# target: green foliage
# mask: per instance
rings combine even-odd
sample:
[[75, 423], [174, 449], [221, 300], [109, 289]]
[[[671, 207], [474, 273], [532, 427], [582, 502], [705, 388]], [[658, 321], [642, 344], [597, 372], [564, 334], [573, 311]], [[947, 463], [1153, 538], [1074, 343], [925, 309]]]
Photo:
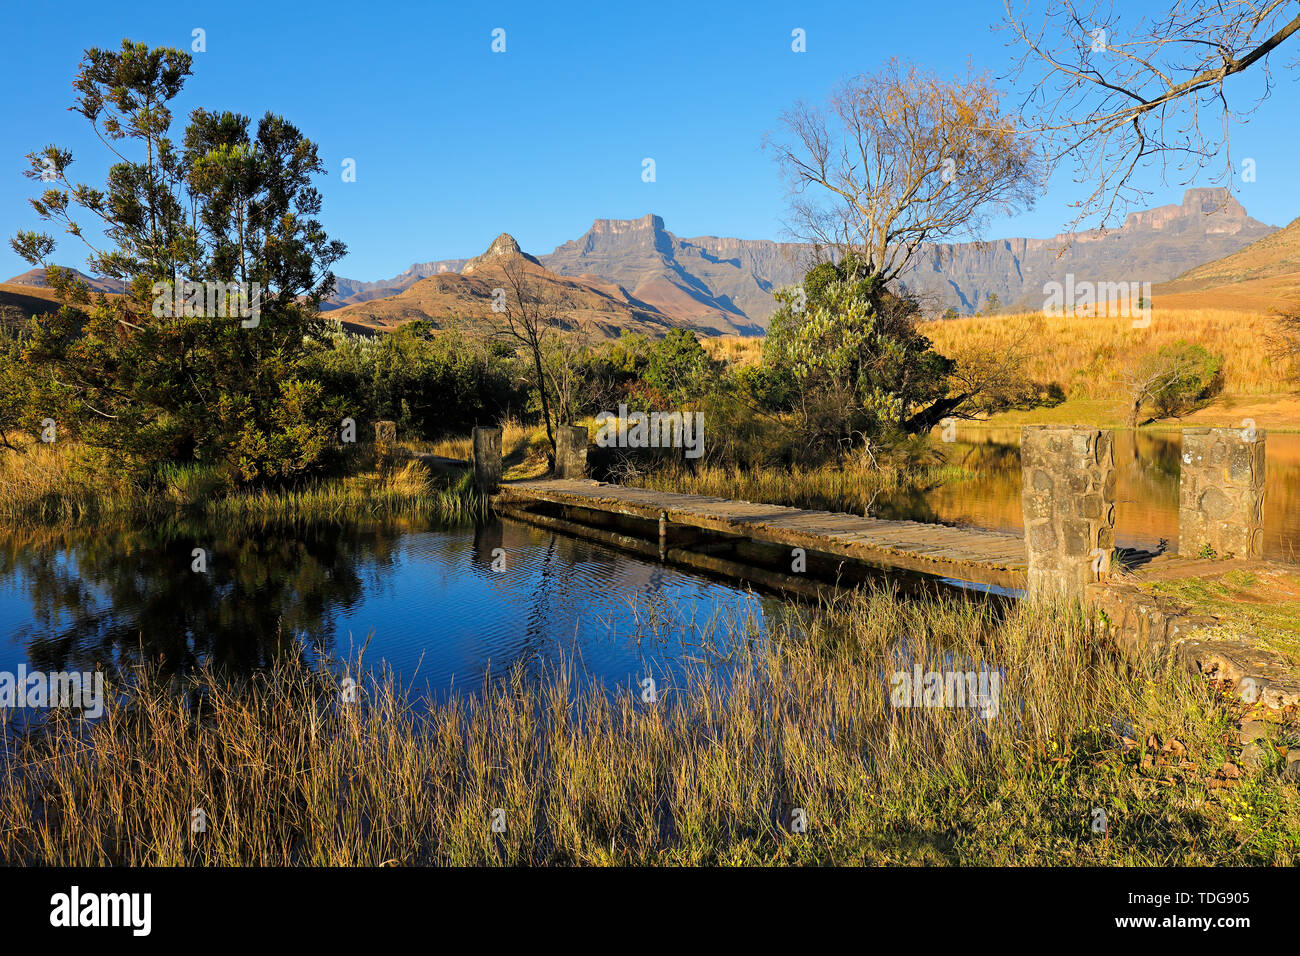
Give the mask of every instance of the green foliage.
[[1222, 369], [1225, 358], [1220, 354], [1213, 354], [1202, 346], [1181, 340], [1158, 350], [1154, 362], [1167, 372], [1152, 392], [1150, 400], [1159, 418], [1177, 417], [1194, 410], [1216, 395], [1222, 388]]
[[769, 378], [761, 383], [767, 395], [777, 398], [788, 393], [812, 447], [824, 453], [847, 447], [862, 438], [874, 438], [899, 432], [915, 410], [944, 397], [953, 363], [931, 349], [929, 340], [915, 330], [916, 305], [887, 292], [874, 277], [862, 278], [861, 266], [851, 258], [837, 264], [823, 263], [808, 272], [801, 290], [777, 294], [781, 305], [772, 322], [764, 349], [764, 365], [770, 368]]
[[306, 372], [320, 383], [358, 423], [389, 419], [398, 423], [400, 435], [430, 440], [467, 432], [475, 426], [496, 422], [523, 404], [523, 395], [512, 380], [513, 359], [505, 346], [476, 344], [453, 332], [432, 334], [425, 323], [412, 323], [388, 334], [373, 338], [339, 335], [332, 337], [330, 349], [314, 356], [306, 363]]
[[[93, 271], [125, 280], [130, 292], [119, 301], [90, 297], [83, 286], [52, 270], [49, 280], [66, 305], [38, 321], [24, 359], [56, 382], [57, 418], [64, 428], [119, 459], [135, 462], [190, 461], [220, 465], [237, 481], [293, 478], [319, 468], [341, 414], [319, 385], [301, 377], [301, 363], [316, 347], [319, 302], [334, 284], [328, 267], [346, 251], [341, 243], [329, 240], [317, 219], [322, 201], [310, 179], [324, 170], [315, 145], [283, 118], [267, 113], [254, 127], [248, 116], [194, 110], [179, 148], [172, 142], [170, 103], [190, 73], [190, 54], [124, 41], [120, 52], [88, 49], [74, 85], [78, 111], [117, 154], [103, 190], [66, 178], [72, 155], [52, 145], [29, 156], [28, 178], [56, 183], [31, 202], [39, 217], [81, 237], [75, 212], [83, 209], [102, 221], [114, 248], [95, 251], [88, 260]], [[48, 235], [22, 231], [11, 245], [32, 263], [46, 265], [56, 243]], [[182, 281], [223, 284], [202, 305], [183, 288], [178, 311], [174, 292]], [[246, 309], [230, 316], [232, 283], [247, 297]]]
[[713, 388], [717, 381], [719, 366], [707, 354], [693, 333], [686, 329], [674, 329], [648, 349], [646, 367], [642, 377], [647, 384], [663, 393], [672, 403], [683, 404], [697, 400]]

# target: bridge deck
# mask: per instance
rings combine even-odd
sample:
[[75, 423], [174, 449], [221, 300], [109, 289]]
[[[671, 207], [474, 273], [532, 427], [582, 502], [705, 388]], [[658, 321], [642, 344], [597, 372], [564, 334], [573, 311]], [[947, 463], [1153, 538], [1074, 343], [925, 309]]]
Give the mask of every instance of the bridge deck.
[[656, 520], [664, 513], [671, 524], [742, 536], [752, 540], [822, 552], [877, 565], [991, 585], [1020, 588], [1026, 584], [1027, 560], [1024, 538], [1012, 534], [907, 521], [899, 521], [686, 494], [663, 492], [581, 479], [547, 479], [503, 484], [493, 502], [507, 506], [539, 502]]

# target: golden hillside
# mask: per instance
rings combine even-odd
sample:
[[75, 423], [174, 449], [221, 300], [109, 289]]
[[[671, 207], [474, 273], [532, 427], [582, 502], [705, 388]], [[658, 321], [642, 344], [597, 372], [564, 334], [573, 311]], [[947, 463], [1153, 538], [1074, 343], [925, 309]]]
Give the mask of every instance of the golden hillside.
[[1192, 269], [1172, 281], [1154, 286], [1152, 299], [1156, 307], [1174, 310], [1203, 308], [1236, 309], [1268, 312], [1300, 309], [1300, 218], [1284, 228], [1261, 239], [1233, 254]]
[[330, 311], [327, 317], [345, 323], [345, 327], [386, 330], [417, 320], [427, 321], [437, 330], [454, 327], [485, 333], [502, 327], [503, 315], [493, 311], [494, 291], [508, 287], [502, 268], [506, 261], [521, 262], [537, 295], [559, 304], [562, 326], [601, 338], [614, 338], [625, 332], [638, 332], [657, 337], [683, 324], [628, 295], [621, 287], [590, 276], [567, 277], [551, 271], [521, 250], [513, 238], [503, 233], [484, 254], [468, 261], [460, 273], [441, 273], [422, 279], [396, 295], [360, 302]]

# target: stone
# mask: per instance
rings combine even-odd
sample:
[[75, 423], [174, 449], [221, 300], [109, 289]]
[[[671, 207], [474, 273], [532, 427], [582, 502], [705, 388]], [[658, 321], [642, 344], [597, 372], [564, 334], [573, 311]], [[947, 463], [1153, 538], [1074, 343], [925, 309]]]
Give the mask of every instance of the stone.
[[1269, 737], [1272, 731], [1272, 725], [1266, 721], [1254, 720], [1249, 720], [1242, 723], [1239, 734], [1243, 744], [1249, 743]]
[[1264, 764], [1268, 753], [1259, 741], [1251, 741], [1243, 746], [1239, 759], [1240, 765], [1251, 770], [1259, 770]]
[[499, 486], [503, 468], [502, 463], [502, 429], [498, 427], [475, 427], [473, 431], [472, 444], [472, 455], [476, 487], [482, 492], [493, 492]]
[[1115, 479], [1112, 440], [1107, 432], [1081, 426], [1027, 426], [1022, 433], [1022, 504], [1029, 569], [1028, 580], [1030, 593], [1063, 595], [1083, 599], [1086, 588], [1108, 570], [1113, 541]]
[[1208, 551], [1219, 557], [1259, 557], [1263, 551], [1262, 504], [1265, 487], [1265, 431], [1251, 428], [1193, 428], [1184, 430], [1179, 502], [1179, 554], [1195, 558]]
[[1300, 784], [1300, 748], [1293, 748], [1288, 752], [1285, 766], [1283, 772], [1283, 776], [1290, 781]]
[[586, 427], [579, 425], [559, 425], [557, 429], [556, 444], [555, 477], [567, 479], [582, 478], [586, 476], [589, 435]]

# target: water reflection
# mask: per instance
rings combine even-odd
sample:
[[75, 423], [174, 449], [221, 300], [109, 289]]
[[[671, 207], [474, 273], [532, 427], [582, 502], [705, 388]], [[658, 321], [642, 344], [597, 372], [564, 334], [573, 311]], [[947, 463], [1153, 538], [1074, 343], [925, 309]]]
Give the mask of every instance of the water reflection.
[[[1018, 533], [1023, 531], [1019, 450], [1020, 430], [1016, 429], [970, 429], [958, 432], [959, 441], [945, 448], [947, 459], [976, 473], [974, 478], [929, 489], [878, 497], [872, 516], [971, 526]], [[1118, 473], [1116, 512], [1116, 535], [1119, 546], [1155, 549], [1165, 540], [1170, 548], [1177, 548], [1181, 436], [1177, 433], [1132, 432], [1116, 430], [1115, 435], [1115, 462]], [[1270, 434], [1267, 438], [1266, 496], [1264, 504], [1265, 558], [1294, 561], [1300, 554], [1300, 435]]]
[[[205, 661], [243, 673], [260, 667], [295, 640], [317, 653], [346, 658], [370, 640], [366, 661], [385, 664], [413, 692], [479, 689], [485, 674], [502, 675], [517, 664], [529, 672], [567, 664], [611, 685], [657, 675], [668, 680], [723, 633], [764, 632], [769, 617], [785, 613], [782, 602], [515, 522], [495, 522], [475, 528], [431, 528], [427, 525], [265, 528], [253, 532], [186, 527], [101, 533], [35, 531], [0, 534], [0, 628], [10, 639], [0, 650], [0, 668], [13, 670], [19, 662], [47, 671], [113, 668], [147, 659], [182, 673]], [[207, 572], [191, 571], [195, 547], [207, 551]]]

